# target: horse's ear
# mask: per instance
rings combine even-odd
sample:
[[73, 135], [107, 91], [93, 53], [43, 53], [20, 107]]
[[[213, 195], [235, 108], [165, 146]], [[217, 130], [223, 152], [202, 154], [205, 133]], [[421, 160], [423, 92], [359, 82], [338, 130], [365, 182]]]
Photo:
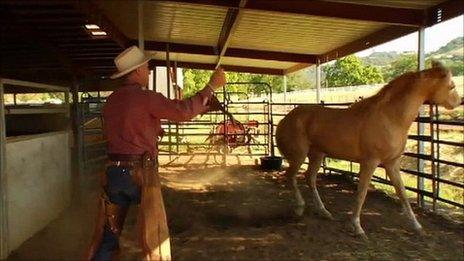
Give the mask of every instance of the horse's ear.
[[432, 68], [445, 68], [445, 66], [441, 62], [436, 60], [432, 60]]

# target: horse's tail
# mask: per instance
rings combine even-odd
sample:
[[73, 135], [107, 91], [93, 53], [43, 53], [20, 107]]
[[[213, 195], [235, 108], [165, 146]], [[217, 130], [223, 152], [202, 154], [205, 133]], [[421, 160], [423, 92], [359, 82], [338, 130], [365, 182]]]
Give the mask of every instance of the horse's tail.
[[292, 127], [290, 123], [288, 117], [289, 119], [288, 113], [278, 124], [276, 130], [276, 134], [275, 138], [276, 140], [276, 144], [281, 154], [284, 158], [288, 157], [290, 153], [289, 148], [290, 147], [292, 143], [289, 139], [290, 137], [288, 136], [292, 133], [291, 127]]

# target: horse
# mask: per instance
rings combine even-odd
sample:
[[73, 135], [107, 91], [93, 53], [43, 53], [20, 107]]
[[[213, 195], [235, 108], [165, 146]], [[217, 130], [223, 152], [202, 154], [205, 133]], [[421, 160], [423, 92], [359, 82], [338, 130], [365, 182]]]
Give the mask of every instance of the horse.
[[460, 105], [461, 99], [456, 91], [450, 70], [444, 67], [441, 63], [433, 61], [432, 68], [416, 72], [408, 72], [394, 79], [386, 85], [375, 95], [357, 102], [346, 108], [327, 108], [320, 105], [302, 105], [289, 112], [279, 123], [276, 130], [276, 143], [282, 155], [287, 159], [289, 166], [285, 173], [294, 192], [297, 207], [296, 211], [299, 216], [303, 213], [305, 202], [297, 186], [296, 175], [305, 158], [309, 157], [309, 165], [305, 175], [306, 182], [309, 186], [317, 214], [332, 220], [332, 215], [325, 207], [319, 195], [316, 185], [316, 177], [324, 157], [329, 156], [335, 158], [360, 163], [359, 180], [356, 199], [351, 220], [355, 234], [368, 239], [361, 225], [360, 216], [372, 175], [378, 166], [383, 166], [410, 221], [417, 233], [424, 234], [423, 228], [416, 218], [408, 201], [403, 183], [400, 174], [400, 158], [404, 151], [408, 135], [408, 131], [419, 112], [421, 105], [427, 102], [438, 105], [450, 110]]

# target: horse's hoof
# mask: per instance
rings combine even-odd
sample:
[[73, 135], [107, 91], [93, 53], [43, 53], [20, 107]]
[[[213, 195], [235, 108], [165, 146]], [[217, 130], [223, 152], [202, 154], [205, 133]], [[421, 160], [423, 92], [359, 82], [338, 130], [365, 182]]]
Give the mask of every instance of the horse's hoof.
[[316, 214], [321, 217], [329, 220], [334, 220], [333, 216], [332, 215], [328, 210], [324, 209], [320, 209], [316, 211]]
[[369, 239], [364, 232], [360, 233], [356, 233], [356, 236], [359, 238], [363, 241], [367, 243], [369, 242]]
[[420, 229], [415, 229], [415, 231], [417, 234], [418, 235], [422, 237], [426, 236], [427, 234], [423, 228], [418, 228]]

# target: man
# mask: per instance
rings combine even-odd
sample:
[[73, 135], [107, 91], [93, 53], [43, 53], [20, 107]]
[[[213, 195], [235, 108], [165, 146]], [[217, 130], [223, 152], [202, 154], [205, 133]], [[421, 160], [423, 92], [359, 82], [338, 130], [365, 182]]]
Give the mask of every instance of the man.
[[119, 237], [122, 230], [127, 209], [131, 203], [140, 204], [138, 220], [140, 228], [140, 242], [144, 260], [170, 260], [170, 244], [166, 217], [157, 170], [157, 136], [162, 132], [159, 120], [183, 121], [190, 120], [195, 116], [208, 110], [209, 103], [214, 91], [227, 83], [222, 69], [216, 70], [211, 77], [207, 86], [190, 99], [182, 100], [169, 100], [159, 93], [147, 90], [149, 76], [148, 61], [141, 50], [134, 46], [127, 49], [115, 58], [115, 63], [119, 71], [110, 78], [125, 77], [124, 85], [110, 95], [103, 110], [104, 127], [108, 142], [108, 156], [110, 161], [103, 179], [104, 193], [101, 200], [100, 211], [92, 244], [87, 255], [89, 260], [108, 260], [114, 258], [119, 248]]

